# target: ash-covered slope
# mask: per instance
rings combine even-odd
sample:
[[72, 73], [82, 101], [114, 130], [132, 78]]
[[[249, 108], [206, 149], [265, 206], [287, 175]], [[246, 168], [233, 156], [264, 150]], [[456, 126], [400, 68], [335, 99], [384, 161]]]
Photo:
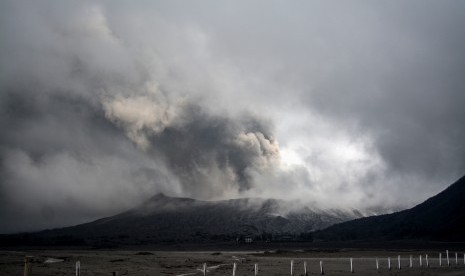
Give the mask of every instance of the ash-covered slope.
[[461, 241], [465, 241], [465, 176], [464, 176], [439, 194], [410, 209], [387, 215], [376, 216], [363, 218], [335, 225], [314, 234], [317, 238], [325, 240], [404, 240], [408, 239], [413, 240]]
[[195, 242], [218, 241], [232, 241], [239, 237], [250, 236], [256, 239], [278, 239], [283, 235], [298, 237], [303, 234], [327, 227], [333, 224], [361, 217], [361, 213], [355, 210], [346, 211], [334, 210], [323, 211], [310, 208], [306, 206], [280, 200], [251, 198], [216, 201], [201, 201], [188, 198], [174, 198], [159, 194], [137, 207], [133, 209], [118, 215], [71, 227], [43, 231], [29, 235], [29, 239], [35, 240], [39, 243], [52, 243], [61, 239], [65, 241], [90, 244], [106, 243], [115, 244], [143, 244], [165, 242]]

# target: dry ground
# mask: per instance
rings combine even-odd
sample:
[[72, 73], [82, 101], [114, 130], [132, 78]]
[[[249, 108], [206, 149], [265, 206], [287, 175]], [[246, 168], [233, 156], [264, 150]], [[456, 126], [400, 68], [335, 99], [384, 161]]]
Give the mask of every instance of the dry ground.
[[[254, 276], [254, 263], [259, 264], [259, 275], [271, 276], [276, 275], [290, 275], [290, 262], [294, 259], [294, 276], [303, 275], [303, 262], [307, 261], [308, 275], [320, 275], [319, 261], [323, 261], [325, 275], [351, 275], [349, 258], [353, 257], [354, 275], [465, 275], [465, 266], [462, 253], [460, 254], [459, 263], [455, 265], [455, 251], [450, 254], [451, 267], [447, 267], [444, 253], [443, 266], [439, 268], [438, 252], [414, 251], [357, 251], [345, 250], [333, 252], [316, 251], [291, 251], [257, 252], [252, 251], [240, 252], [185, 252], [135, 251], [67, 250], [36, 250], [32, 251], [0, 251], [0, 275], [23, 275], [24, 255], [33, 255], [32, 275], [75, 275], [75, 264], [78, 259], [81, 263], [81, 275], [111, 275], [115, 272], [121, 275], [202, 275], [201, 268], [203, 263], [207, 263], [208, 270], [207, 275], [232, 275], [232, 263], [237, 262], [236, 276], [248, 275]], [[419, 268], [419, 254], [429, 254], [429, 268]], [[48, 258], [64, 259], [63, 262], [48, 264], [43, 262]], [[414, 268], [409, 268], [409, 255], [414, 255]], [[397, 256], [401, 255], [402, 270], [397, 269]], [[392, 271], [388, 270], [387, 257], [391, 257]], [[379, 258], [380, 269], [377, 273], [375, 257]], [[422, 263], [426, 265], [424, 258]]]

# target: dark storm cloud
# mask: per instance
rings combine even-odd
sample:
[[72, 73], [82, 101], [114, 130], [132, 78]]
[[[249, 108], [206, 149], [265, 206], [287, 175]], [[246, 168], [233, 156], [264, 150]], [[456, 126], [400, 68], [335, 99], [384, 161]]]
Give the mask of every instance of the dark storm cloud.
[[77, 223], [121, 211], [158, 192], [209, 199], [245, 196], [283, 197], [305, 200], [324, 207], [410, 206], [439, 191], [465, 172], [465, 111], [461, 105], [465, 102], [465, 54], [465, 4], [457, 1], [354, 1], [350, 2], [310, 1], [211, 1], [179, 5], [177, 1], [103, 2], [3, 1], [0, 5], [0, 180], [0, 220], [9, 222], [0, 227], [0, 232], [35, 229]]

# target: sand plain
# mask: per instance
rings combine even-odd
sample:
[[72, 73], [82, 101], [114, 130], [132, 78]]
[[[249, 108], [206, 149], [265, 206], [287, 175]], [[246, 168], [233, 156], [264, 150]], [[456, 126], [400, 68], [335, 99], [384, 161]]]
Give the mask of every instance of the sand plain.
[[[260, 251], [172, 251], [108, 250], [37, 250], [17, 251], [9, 250], [0, 252], [0, 275], [23, 275], [24, 265], [24, 259], [26, 255], [33, 256], [31, 275], [75, 275], [75, 265], [78, 260], [81, 264], [81, 275], [113, 275], [113, 271], [120, 275], [197, 275], [201, 276], [203, 264], [207, 263], [207, 275], [215, 276], [232, 275], [233, 263], [236, 263], [236, 276], [249, 275], [254, 276], [254, 264], [258, 264], [258, 275], [272, 276], [277, 275], [291, 275], [291, 261], [293, 261], [293, 275], [297, 276], [304, 275], [304, 262], [306, 262], [308, 275], [321, 275], [320, 268], [320, 261], [322, 261], [325, 275], [455, 275], [465, 275], [464, 253], [460, 252], [457, 265], [455, 261], [455, 252], [450, 253], [450, 267], [443, 252], [442, 268], [439, 264], [439, 251], [374, 251], [341, 250], [332, 252], [314, 250], [310, 251], [294, 250]], [[44, 263], [50, 258], [64, 261], [53, 263]], [[353, 265], [354, 273], [350, 272], [350, 258], [353, 258]], [[429, 255], [429, 267], [426, 267], [425, 253]], [[401, 255], [401, 270], [398, 269], [398, 255]], [[388, 257], [391, 257], [391, 270], [388, 269]], [[413, 258], [413, 268], [409, 267], [411, 254]], [[379, 270], [376, 269], [376, 257], [379, 261]], [[419, 258], [421, 254], [423, 267], [420, 267]]]

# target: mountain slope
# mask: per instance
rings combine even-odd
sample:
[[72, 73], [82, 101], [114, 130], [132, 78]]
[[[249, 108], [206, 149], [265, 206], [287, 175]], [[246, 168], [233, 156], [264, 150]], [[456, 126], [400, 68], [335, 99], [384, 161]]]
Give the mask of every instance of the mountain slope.
[[305, 206], [289, 202], [272, 199], [253, 199], [249, 198], [218, 201], [201, 201], [188, 198], [173, 198], [159, 194], [134, 209], [114, 216], [75, 226], [58, 229], [48, 230], [28, 235], [28, 241], [36, 241], [40, 244], [47, 244], [62, 240], [71, 243], [97, 244], [101, 243], [120, 244], [144, 244], [164, 242], [183, 242], [230, 241], [235, 240], [239, 236], [248, 236], [264, 239], [276, 238], [280, 235], [292, 235], [296, 236], [327, 227], [333, 224], [361, 217], [361, 213], [355, 210], [346, 211], [334, 210], [323, 211], [309, 208]]
[[315, 235], [318, 239], [327, 240], [398, 240], [407, 239], [449, 241], [465, 241], [465, 175], [439, 194], [410, 209], [392, 214], [362, 218], [335, 225], [321, 231], [316, 232]]

